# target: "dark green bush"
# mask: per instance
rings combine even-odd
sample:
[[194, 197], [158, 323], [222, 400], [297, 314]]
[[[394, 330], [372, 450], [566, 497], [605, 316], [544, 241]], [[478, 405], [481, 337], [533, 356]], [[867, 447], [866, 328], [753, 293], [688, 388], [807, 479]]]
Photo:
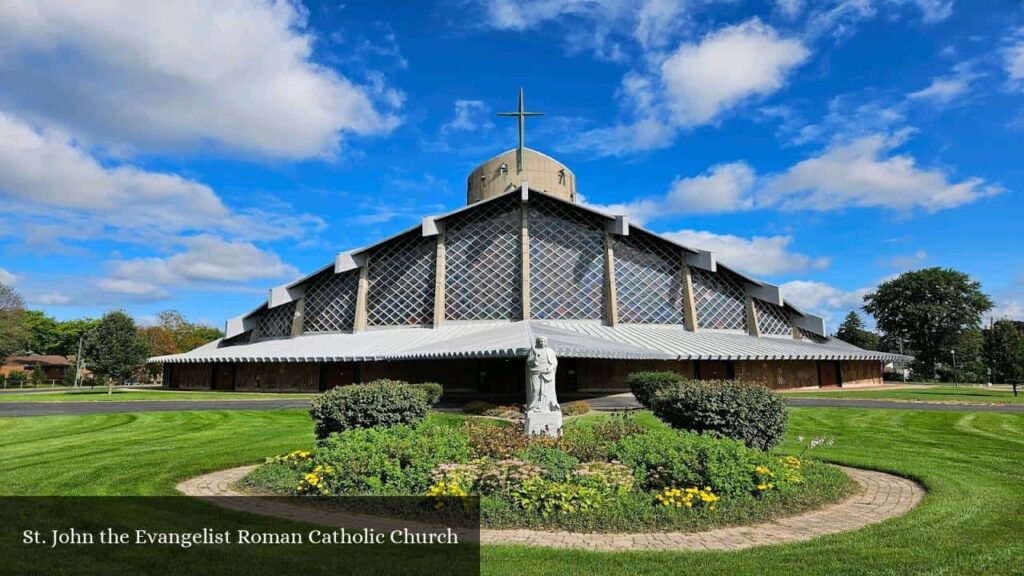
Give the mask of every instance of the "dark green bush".
[[724, 496], [737, 496], [750, 494], [753, 488], [751, 473], [753, 462], [761, 453], [751, 450], [738, 441], [689, 432], [659, 428], [626, 437], [619, 441], [613, 451], [616, 459], [633, 470], [634, 475], [645, 489], [658, 490], [668, 487], [711, 487], [716, 494]]
[[747, 446], [767, 451], [781, 442], [785, 432], [788, 416], [785, 402], [762, 385], [737, 381], [688, 381], [665, 387], [652, 397], [650, 408], [656, 416], [674, 428], [702, 432], [712, 432], [744, 442]]
[[28, 378], [27, 374], [23, 371], [13, 371], [8, 375], [6, 385], [10, 388], [22, 388], [26, 385]]
[[400, 381], [380, 380], [368, 383], [335, 388], [314, 397], [310, 411], [315, 424], [315, 432], [318, 439], [327, 438], [331, 433], [360, 428], [382, 427], [419, 423], [425, 418], [429, 409], [426, 393]]
[[572, 472], [579, 464], [579, 460], [557, 447], [535, 445], [521, 451], [516, 455], [524, 461], [533, 464], [544, 470], [543, 477], [548, 480], [556, 482], [565, 482]]
[[411, 384], [413, 388], [421, 391], [425, 394], [427, 403], [430, 406], [434, 406], [440, 399], [443, 393], [443, 388], [441, 384], [430, 382]]
[[434, 426], [424, 423], [417, 426], [400, 425], [383, 428], [369, 428], [351, 429], [331, 435], [319, 443], [314, 463], [331, 467], [333, 471], [326, 479], [331, 494], [377, 494], [386, 495], [409, 494], [415, 495], [425, 493], [431, 484], [431, 471], [440, 464], [466, 461], [471, 457], [467, 434], [456, 428]]
[[607, 417], [580, 419], [574, 421], [563, 429], [563, 435], [559, 440], [559, 446], [568, 453], [582, 462], [604, 461], [613, 459], [613, 450], [616, 443], [624, 437], [641, 433], [643, 429], [635, 423], [629, 413], [617, 413]]
[[239, 483], [242, 487], [250, 490], [258, 494], [266, 493], [279, 495], [284, 494], [294, 494], [303, 472], [284, 462], [267, 462], [256, 468], [245, 476]]
[[650, 408], [652, 399], [656, 393], [672, 385], [680, 383], [684, 381], [683, 376], [674, 372], [664, 371], [644, 371], [630, 374], [627, 378], [627, 383], [632, 393], [639, 403], [645, 407]]

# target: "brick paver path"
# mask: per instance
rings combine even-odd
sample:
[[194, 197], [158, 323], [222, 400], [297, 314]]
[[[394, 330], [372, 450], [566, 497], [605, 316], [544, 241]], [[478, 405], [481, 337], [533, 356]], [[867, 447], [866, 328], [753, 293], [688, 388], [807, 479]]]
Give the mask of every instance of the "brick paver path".
[[[859, 485], [858, 493], [844, 501], [813, 511], [762, 524], [722, 528], [701, 532], [658, 532], [613, 534], [531, 530], [525, 529], [503, 530], [485, 529], [480, 532], [483, 544], [509, 544], [608, 551], [633, 550], [737, 550], [759, 546], [803, 541], [829, 534], [854, 530], [905, 514], [922, 500], [925, 492], [922, 486], [908, 479], [880, 472], [842, 467]], [[388, 528], [387, 521], [343, 513], [326, 513], [280, 500], [251, 498], [238, 499], [218, 498], [216, 504], [238, 510], [325, 525], [343, 526], [361, 526], [360, 522], [373, 522], [373, 527]], [[207, 474], [180, 483], [177, 487], [183, 494], [200, 497], [244, 495], [234, 487], [236, 482], [255, 467], [247, 466]]]

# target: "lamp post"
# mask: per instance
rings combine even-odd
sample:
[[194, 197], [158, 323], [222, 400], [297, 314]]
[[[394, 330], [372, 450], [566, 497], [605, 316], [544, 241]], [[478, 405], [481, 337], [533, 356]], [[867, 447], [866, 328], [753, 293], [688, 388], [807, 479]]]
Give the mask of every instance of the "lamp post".
[[954, 381], [955, 387], [958, 387], [958, 378], [956, 358], [956, 354], [955, 349], [951, 351], [952, 356], [954, 371]]

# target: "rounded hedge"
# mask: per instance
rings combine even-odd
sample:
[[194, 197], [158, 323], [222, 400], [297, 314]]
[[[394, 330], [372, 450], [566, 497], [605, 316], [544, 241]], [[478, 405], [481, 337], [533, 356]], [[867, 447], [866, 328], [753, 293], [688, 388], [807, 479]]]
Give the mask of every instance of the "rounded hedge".
[[668, 371], [644, 371], [632, 373], [627, 377], [627, 384], [634, 396], [640, 404], [647, 408], [651, 408], [651, 401], [656, 393], [670, 386], [678, 384], [684, 381], [684, 377], [677, 373]]
[[788, 418], [785, 402], [762, 385], [739, 381], [687, 381], [662, 388], [650, 398], [650, 408], [656, 416], [674, 428], [702, 432], [714, 432], [743, 442], [749, 447], [767, 450], [779, 444], [783, 440]]
[[315, 433], [318, 439], [324, 439], [332, 433], [353, 429], [390, 426], [420, 423], [426, 416], [430, 406], [427, 392], [400, 381], [378, 380], [369, 383], [338, 387], [318, 395], [313, 398], [310, 414], [315, 424]]
[[425, 394], [428, 405], [431, 406], [435, 405], [440, 399], [443, 393], [443, 387], [441, 384], [430, 382], [423, 383], [410, 384], [413, 388], [421, 391]]

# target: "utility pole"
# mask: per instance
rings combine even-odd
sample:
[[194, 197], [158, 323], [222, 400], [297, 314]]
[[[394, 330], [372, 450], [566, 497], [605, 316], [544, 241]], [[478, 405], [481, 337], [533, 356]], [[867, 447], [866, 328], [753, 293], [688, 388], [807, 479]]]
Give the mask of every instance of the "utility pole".
[[84, 334], [80, 335], [80, 336], [76, 358], [75, 376], [74, 383], [74, 387], [79, 387], [80, 385], [81, 374], [82, 364], [82, 350], [83, 346]]
[[952, 356], [954, 371], [954, 384], [958, 389], [958, 375], [956, 357], [955, 349], [951, 351]]

